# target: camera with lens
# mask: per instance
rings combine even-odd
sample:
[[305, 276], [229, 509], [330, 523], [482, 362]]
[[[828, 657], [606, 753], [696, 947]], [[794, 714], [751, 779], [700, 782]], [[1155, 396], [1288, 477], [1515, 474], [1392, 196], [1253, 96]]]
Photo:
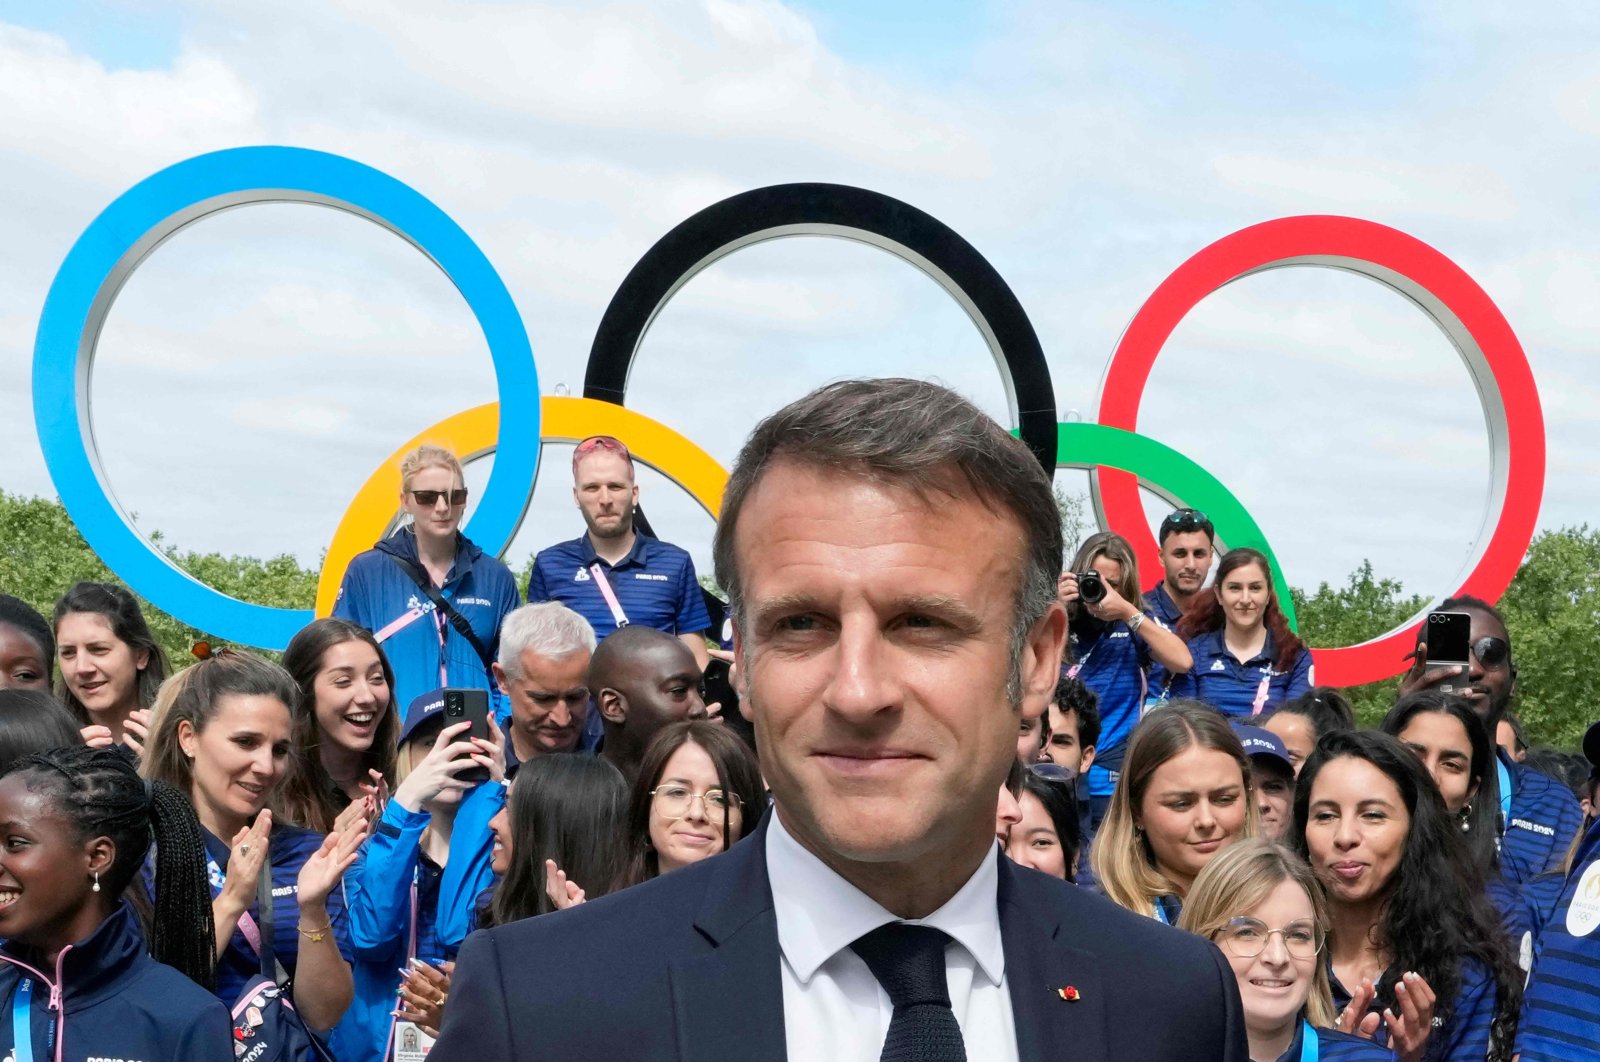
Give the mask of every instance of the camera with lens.
[[1080, 600], [1086, 604], [1093, 605], [1100, 603], [1106, 597], [1107, 589], [1102, 576], [1098, 571], [1091, 570], [1075, 574]]

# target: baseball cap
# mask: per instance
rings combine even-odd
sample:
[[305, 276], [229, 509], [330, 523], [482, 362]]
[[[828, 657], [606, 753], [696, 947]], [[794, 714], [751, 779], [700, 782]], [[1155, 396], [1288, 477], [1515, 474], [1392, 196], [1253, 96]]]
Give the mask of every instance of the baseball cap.
[[1588, 727], [1582, 742], [1582, 749], [1585, 756], [1592, 766], [1600, 769], [1600, 720]]
[[1292, 773], [1293, 765], [1285, 745], [1279, 737], [1266, 729], [1241, 723], [1232, 723], [1232, 727], [1244, 748], [1246, 754], [1254, 760], [1259, 759], [1274, 760], [1284, 768]]
[[418, 728], [437, 718], [442, 718], [445, 689], [439, 688], [414, 698], [406, 712], [401, 730], [397, 741], [397, 745], [404, 745]]

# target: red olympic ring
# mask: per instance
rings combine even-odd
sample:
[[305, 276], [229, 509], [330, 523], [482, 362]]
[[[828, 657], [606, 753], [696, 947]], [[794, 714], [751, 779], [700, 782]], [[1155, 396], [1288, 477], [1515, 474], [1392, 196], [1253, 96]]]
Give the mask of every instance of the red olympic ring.
[[[1147, 299], [1121, 337], [1103, 379], [1098, 420], [1105, 425], [1135, 432], [1140, 403], [1157, 356], [1179, 322], [1206, 296], [1237, 279], [1268, 269], [1293, 265], [1318, 265], [1348, 270], [1376, 279], [1416, 302], [1452, 339], [1475, 378], [1491, 433], [1492, 489], [1484, 526], [1493, 528], [1485, 544], [1481, 535], [1456, 594], [1470, 594], [1494, 602], [1510, 583], [1532, 539], [1544, 485], [1546, 456], [1542, 413], [1531, 368], [1510, 325], [1485, 292], [1453, 260], [1413, 237], [1374, 222], [1338, 216], [1299, 216], [1264, 222], [1222, 238], [1185, 261]], [[1359, 645], [1313, 650], [1319, 683], [1344, 686], [1380, 680], [1406, 670], [1405, 656], [1414, 648], [1420, 616], [1403, 626]], [[1144, 570], [1159, 570], [1158, 548], [1150, 532], [1134, 475], [1101, 467], [1091, 480], [1105, 523], [1129, 537]]]

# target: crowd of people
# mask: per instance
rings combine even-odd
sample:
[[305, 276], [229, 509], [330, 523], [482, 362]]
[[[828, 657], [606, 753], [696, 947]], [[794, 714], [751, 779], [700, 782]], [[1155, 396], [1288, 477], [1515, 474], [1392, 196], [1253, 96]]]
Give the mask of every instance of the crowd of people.
[[[766, 717], [753, 676], [729, 675], [740, 587], [732, 621], [701, 587], [689, 554], [638, 527], [633, 457], [619, 439], [596, 435], [575, 447], [571, 470], [584, 533], [539, 552], [526, 587], [459, 530], [468, 494], [457, 458], [425, 445], [402, 462], [402, 526], [350, 563], [333, 613], [298, 632], [278, 663], [245, 649], [197, 645], [195, 662], [175, 670], [127, 589], [89, 581], [65, 588], [50, 617], [0, 594], [0, 1005], [14, 1016], [0, 1043], [8, 1058], [336, 1059], [340, 1062], [411, 1062], [426, 1055], [452, 1012], [487, 1005], [456, 976], [456, 959], [473, 931], [549, 918], [714, 859], [760, 833], [785, 964], [780, 1020], [811, 976], [791, 962], [793, 892], [836, 887], [797, 851], [814, 845], [768, 809], [806, 776], [773, 752], [801, 735]], [[1109, 531], [1085, 540], [1040, 607], [1063, 618], [1044, 696], [1017, 695], [1015, 759], [994, 800], [994, 845], [1016, 866], [1070, 884], [1150, 921], [1126, 945], [1158, 952], [1190, 933], [1213, 943], [1232, 979], [1249, 1059], [1541, 1060], [1600, 1056], [1600, 827], [1591, 830], [1600, 730], [1585, 743], [1585, 771], [1556, 755], [1544, 774], [1512, 713], [1516, 672], [1507, 626], [1490, 602], [1460, 597], [1439, 607], [1471, 616], [1468, 674], [1431, 667], [1421, 643], [1393, 708], [1376, 729], [1359, 729], [1338, 690], [1315, 686], [1310, 655], [1279, 608], [1268, 557], [1242, 547], [1218, 555], [1206, 514], [1182, 508], [1160, 524], [1162, 574], [1149, 586], [1127, 541]], [[938, 600], [893, 619], [886, 652], [934, 652], [974, 617]], [[862, 657], [814, 688], [793, 682], [782, 695], [871, 704], [878, 660]], [[820, 620], [756, 614], [764, 654], [802, 656]], [[989, 1020], [977, 987], [960, 1021], [971, 1057], [1050, 1057], [1020, 1048], [974, 1054], [971, 1028]], [[892, 1042], [903, 1008], [865, 937], [851, 945], [893, 998]], [[446, 710], [478, 690], [488, 707], [481, 724]], [[980, 948], [958, 975], [979, 984], [987, 968]], [[1070, 1004], [1087, 988], [1052, 987]], [[474, 1008], [447, 1028], [481, 1024]]]

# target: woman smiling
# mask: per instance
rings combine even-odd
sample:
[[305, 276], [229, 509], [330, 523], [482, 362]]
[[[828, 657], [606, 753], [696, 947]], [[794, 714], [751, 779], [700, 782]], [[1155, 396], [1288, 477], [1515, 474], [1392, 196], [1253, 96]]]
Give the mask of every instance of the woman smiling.
[[1323, 892], [1306, 863], [1290, 851], [1262, 838], [1238, 843], [1212, 860], [1196, 879], [1178, 926], [1216, 942], [1237, 976], [1252, 1062], [1296, 1062], [1309, 1057], [1327, 1062], [1387, 1062], [1393, 1054], [1367, 1040], [1331, 1028], [1334, 1022], [1327, 971], [1322, 956], [1329, 921]]

